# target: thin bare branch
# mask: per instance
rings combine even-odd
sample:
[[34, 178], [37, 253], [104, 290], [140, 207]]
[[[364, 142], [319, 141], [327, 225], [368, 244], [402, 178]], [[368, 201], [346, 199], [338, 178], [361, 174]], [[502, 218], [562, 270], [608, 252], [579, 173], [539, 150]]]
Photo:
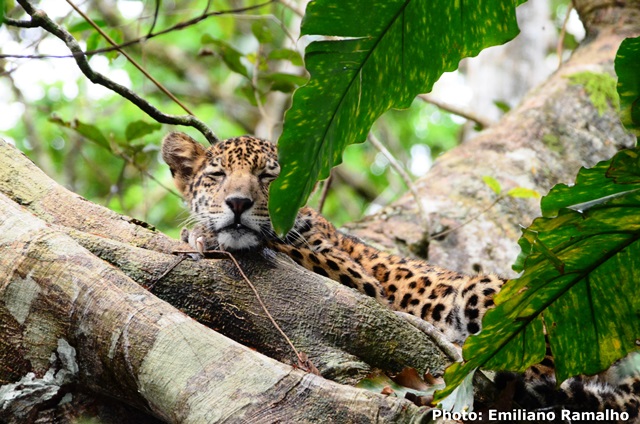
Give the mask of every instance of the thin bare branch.
[[493, 125], [493, 121], [487, 118], [478, 115], [471, 111], [446, 103], [434, 98], [435, 97], [425, 94], [421, 94], [417, 97], [425, 102], [432, 104], [445, 111], [462, 117], [476, 123], [483, 129]]
[[74, 59], [85, 76], [92, 82], [103, 86], [119, 94], [130, 101], [158, 122], [168, 124], [189, 126], [195, 128], [200, 131], [211, 144], [217, 143], [219, 140], [212, 130], [201, 121], [192, 115], [184, 116], [169, 115], [161, 112], [144, 99], [131, 90], [119, 84], [99, 73], [94, 71], [89, 64], [76, 39], [66, 30], [53, 21], [49, 17], [43, 10], [37, 9], [30, 3], [25, 0], [18, 0], [18, 2], [31, 17], [36, 24], [52, 34], [64, 42], [73, 54]]
[[[158, 32], [124, 42], [114, 47], [108, 47], [87, 51], [82, 53], [87, 56], [114, 51], [133, 45], [141, 43], [152, 38], [195, 25], [204, 20], [212, 16], [216, 16], [241, 13], [261, 8], [275, 2], [277, 0], [270, 0], [256, 5], [239, 8], [220, 11], [206, 12], [199, 16], [179, 23]], [[44, 54], [24, 55], [0, 54], [0, 58], [31, 58], [35, 59], [50, 58], [74, 58], [76, 55], [54, 55]], [[35, 23], [27, 27], [36, 27], [41, 25]], [[16, 26], [24, 26], [26, 21], [15, 21], [24, 23]]]
[[[155, 0], [155, 5], [154, 9], [153, 20], [148, 32], [147, 33], [147, 38], [152, 34], [154, 30], [158, 20], [160, 7], [161, 3], [161, 0]], [[208, 3], [207, 6], [208, 8]]]
[[201, 255], [208, 258], [213, 256], [217, 259], [227, 259], [232, 261], [239, 272], [243, 279], [253, 292], [259, 304], [274, 327], [280, 333], [297, 357], [299, 366], [309, 368], [304, 370], [315, 374], [320, 375], [307, 356], [304, 352], [299, 352], [290, 339], [274, 319], [264, 303], [259, 293], [253, 284], [247, 276], [236, 259], [231, 252], [220, 250], [202, 250], [200, 251], [175, 251], [172, 253], [180, 255], [180, 259], [173, 264], [154, 281], [151, 286], [152, 287], [172, 270], [189, 255]]
[[556, 53], [558, 57], [558, 67], [562, 66], [563, 58], [563, 47], [565, 39], [566, 33], [566, 29], [571, 13], [573, 9], [573, 4], [570, 2], [568, 5], [566, 13], [560, 33], [558, 37], [556, 49]]
[[136, 68], [159, 89], [186, 112], [191, 115], [195, 116], [195, 114], [186, 106], [158, 81], [152, 76], [128, 54], [125, 51], [118, 47], [114, 40], [107, 34], [87, 15], [70, 0], [65, 0], [69, 5], [104, 38], [114, 47], [116, 47], [118, 52], [127, 58], [132, 65]]
[[486, 208], [481, 211], [461, 224], [455, 227], [430, 235], [431, 239], [439, 238], [445, 235], [458, 230], [459, 229], [470, 223], [478, 218], [495, 206], [498, 202], [504, 198], [504, 196], [500, 196]]
[[318, 212], [322, 213], [323, 208], [328, 195], [329, 190], [331, 186], [333, 173], [332, 169], [329, 176], [324, 182], [320, 199], [319, 198], [318, 208]]
[[372, 132], [369, 132], [368, 137], [369, 142], [386, 157], [392, 167], [399, 175], [411, 193], [414, 198], [417, 209], [421, 218], [422, 224], [425, 231], [425, 235], [429, 233], [428, 229], [429, 225], [428, 216], [422, 204], [419, 194], [412, 181], [410, 176], [406, 172], [403, 166], [379, 140]]
[[286, 334], [277, 323], [268, 310], [255, 287], [246, 275], [233, 255], [229, 252], [223, 251], [219, 252], [226, 254], [230, 260], [232, 260], [242, 277], [249, 286], [254, 293], [257, 300], [265, 313], [274, 326], [281, 334], [298, 358], [299, 362], [304, 363], [305, 359], [295, 347], [292, 342]]

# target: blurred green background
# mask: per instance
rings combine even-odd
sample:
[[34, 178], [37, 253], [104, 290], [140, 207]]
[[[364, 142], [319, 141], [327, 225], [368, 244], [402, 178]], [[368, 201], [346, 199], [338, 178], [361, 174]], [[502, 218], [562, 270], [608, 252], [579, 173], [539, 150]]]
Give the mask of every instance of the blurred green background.
[[[2, 25], [0, 29], [0, 137], [16, 145], [52, 178], [78, 194], [121, 213], [146, 221], [175, 238], [188, 215], [174, 188], [168, 169], [158, 156], [162, 137], [171, 130], [183, 130], [205, 144], [204, 138], [194, 130], [155, 124], [150, 117], [121, 97], [86, 80], [71, 58], [43, 58], [38, 55], [69, 55], [65, 44], [39, 30]], [[306, 1], [194, 1], [161, 3], [156, 13], [156, 2], [91, 0], [80, 5], [95, 22], [117, 42], [136, 39], [212, 12], [221, 12], [193, 24], [127, 47], [127, 52], [186, 105], [222, 139], [249, 133], [275, 140], [281, 131], [283, 115], [290, 103], [291, 93], [308, 79], [302, 64], [303, 49], [309, 40], [297, 37]], [[425, 174], [437, 156], [460, 143], [474, 128], [466, 119], [418, 99], [409, 110], [387, 112], [374, 126], [373, 131], [414, 179]], [[407, 188], [383, 154], [367, 143], [347, 148], [343, 164], [334, 171], [323, 211], [336, 225], [355, 220], [397, 199]], [[185, 114], [182, 109], [163, 94], [120, 54], [114, 51], [92, 55], [89, 63], [98, 71], [133, 90], [164, 113]], [[86, 22], [65, 3], [43, 0], [38, 6], [73, 34], [87, 51], [104, 48], [109, 44]], [[433, 92], [447, 102], [467, 109], [474, 87], [466, 78], [467, 67], [463, 65], [457, 73], [446, 75]], [[545, 1], [551, 26], [544, 30], [557, 38], [567, 14], [568, 1]], [[574, 49], [579, 32], [570, 26], [562, 39], [563, 56]], [[546, 42], [541, 48], [547, 53], [549, 73], [557, 65], [556, 44]], [[27, 19], [19, 6], [6, 3], [6, 16], [15, 19]], [[517, 99], [493, 98], [504, 112]], [[311, 199], [311, 206], [318, 206], [321, 189]]]

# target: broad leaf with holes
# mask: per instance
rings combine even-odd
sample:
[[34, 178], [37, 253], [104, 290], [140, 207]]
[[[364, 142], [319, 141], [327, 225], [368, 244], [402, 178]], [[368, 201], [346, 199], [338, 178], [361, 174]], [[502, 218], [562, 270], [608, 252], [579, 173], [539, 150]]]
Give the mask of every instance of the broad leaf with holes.
[[466, 362], [452, 365], [445, 373], [447, 388], [436, 397], [443, 398], [471, 371], [478, 367], [521, 371], [542, 359], [545, 349], [542, 321], [547, 330], [559, 381], [578, 374], [594, 374], [607, 368], [614, 362], [637, 348], [636, 340], [640, 338], [640, 284], [640, 154], [640, 148], [619, 152], [612, 160], [600, 163], [592, 169], [581, 169], [574, 186], [558, 185], [542, 200], [544, 216], [535, 220], [519, 241], [522, 251], [517, 263], [525, 270], [521, 277], [506, 284], [495, 300], [497, 306], [485, 314], [482, 333], [468, 338], [463, 350]]
[[269, 209], [274, 226], [281, 235], [291, 228], [298, 208], [304, 205], [317, 180], [327, 177], [332, 166], [340, 164], [343, 151], [347, 145], [364, 141], [373, 122], [389, 108], [407, 108], [417, 94], [428, 92], [443, 72], [454, 70], [461, 58], [477, 55], [483, 48], [508, 41], [518, 33], [514, 8], [521, 0], [480, 0], [472, 2], [453, 2], [449, 0], [389, 0], [372, 2], [368, 0], [318, 0], [309, 3], [302, 26], [302, 34], [330, 36], [341, 38], [313, 42], [307, 47], [305, 55], [306, 66], [311, 75], [311, 80], [294, 94], [292, 107], [286, 115], [283, 133], [279, 141], [281, 176], [271, 185]]

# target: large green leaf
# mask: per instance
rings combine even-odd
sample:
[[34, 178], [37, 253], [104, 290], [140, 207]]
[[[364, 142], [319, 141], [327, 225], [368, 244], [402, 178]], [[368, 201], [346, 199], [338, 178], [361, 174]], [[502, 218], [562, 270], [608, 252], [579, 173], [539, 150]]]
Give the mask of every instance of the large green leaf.
[[619, 48], [615, 61], [616, 74], [618, 75], [618, 92], [620, 97], [621, 107], [621, 118], [624, 125], [637, 136], [640, 136], [640, 37], [625, 39]]
[[389, 108], [407, 108], [417, 94], [427, 92], [443, 72], [455, 69], [461, 58], [476, 55], [485, 47], [502, 43], [514, 37], [518, 33], [514, 8], [521, 0], [481, 0], [470, 2], [443, 0], [390, 0], [380, 1], [360, 0], [318, 0], [309, 3], [302, 27], [302, 34], [332, 36], [343, 38], [312, 42], [307, 48], [305, 55], [306, 66], [311, 75], [309, 83], [295, 92], [291, 109], [287, 112], [282, 136], [279, 141], [281, 176], [271, 185], [269, 209], [274, 226], [279, 233], [284, 233], [291, 227], [298, 209], [305, 203], [317, 180], [327, 177], [331, 167], [340, 163], [343, 150], [350, 144], [364, 141], [373, 122]]
[[[607, 368], [615, 361], [637, 348], [636, 343], [640, 336], [640, 228], [640, 148], [620, 152], [612, 160], [600, 163], [594, 168], [581, 170], [573, 187], [558, 184], [543, 200], [545, 217], [537, 218], [519, 241], [522, 251], [518, 262], [525, 266], [521, 277], [506, 284], [495, 300], [497, 306], [486, 313], [481, 334], [468, 338], [463, 351], [467, 362], [455, 364], [446, 371], [447, 388], [437, 396], [444, 397], [473, 369], [480, 367], [521, 371], [543, 358], [545, 347], [542, 325], [543, 319], [555, 361], [557, 379], [561, 381], [576, 374], [594, 374]], [[581, 204], [573, 210], [563, 206]]]
[[[555, 186], [549, 196], [545, 196], [541, 202], [542, 215], [546, 217], [556, 216], [561, 208], [569, 208], [580, 211], [585, 210], [596, 204], [602, 203], [627, 192], [640, 189], [640, 163], [636, 150], [626, 150], [615, 156], [612, 163], [608, 161], [599, 163], [592, 168], [581, 170], [576, 179], [576, 185], [572, 186], [561, 184]], [[611, 184], [612, 177], [619, 184]], [[515, 271], [521, 271], [520, 267]]]

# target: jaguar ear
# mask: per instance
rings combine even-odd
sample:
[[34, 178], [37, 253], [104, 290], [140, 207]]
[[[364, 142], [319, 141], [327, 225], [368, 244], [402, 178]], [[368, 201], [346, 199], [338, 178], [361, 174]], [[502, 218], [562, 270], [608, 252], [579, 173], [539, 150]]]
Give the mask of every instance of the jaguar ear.
[[164, 138], [162, 146], [162, 156], [164, 160], [170, 168], [176, 186], [183, 195], [187, 185], [193, 176], [195, 171], [200, 168], [204, 161], [206, 156], [206, 152], [203, 146], [197, 142], [187, 134], [179, 132], [172, 132]]

